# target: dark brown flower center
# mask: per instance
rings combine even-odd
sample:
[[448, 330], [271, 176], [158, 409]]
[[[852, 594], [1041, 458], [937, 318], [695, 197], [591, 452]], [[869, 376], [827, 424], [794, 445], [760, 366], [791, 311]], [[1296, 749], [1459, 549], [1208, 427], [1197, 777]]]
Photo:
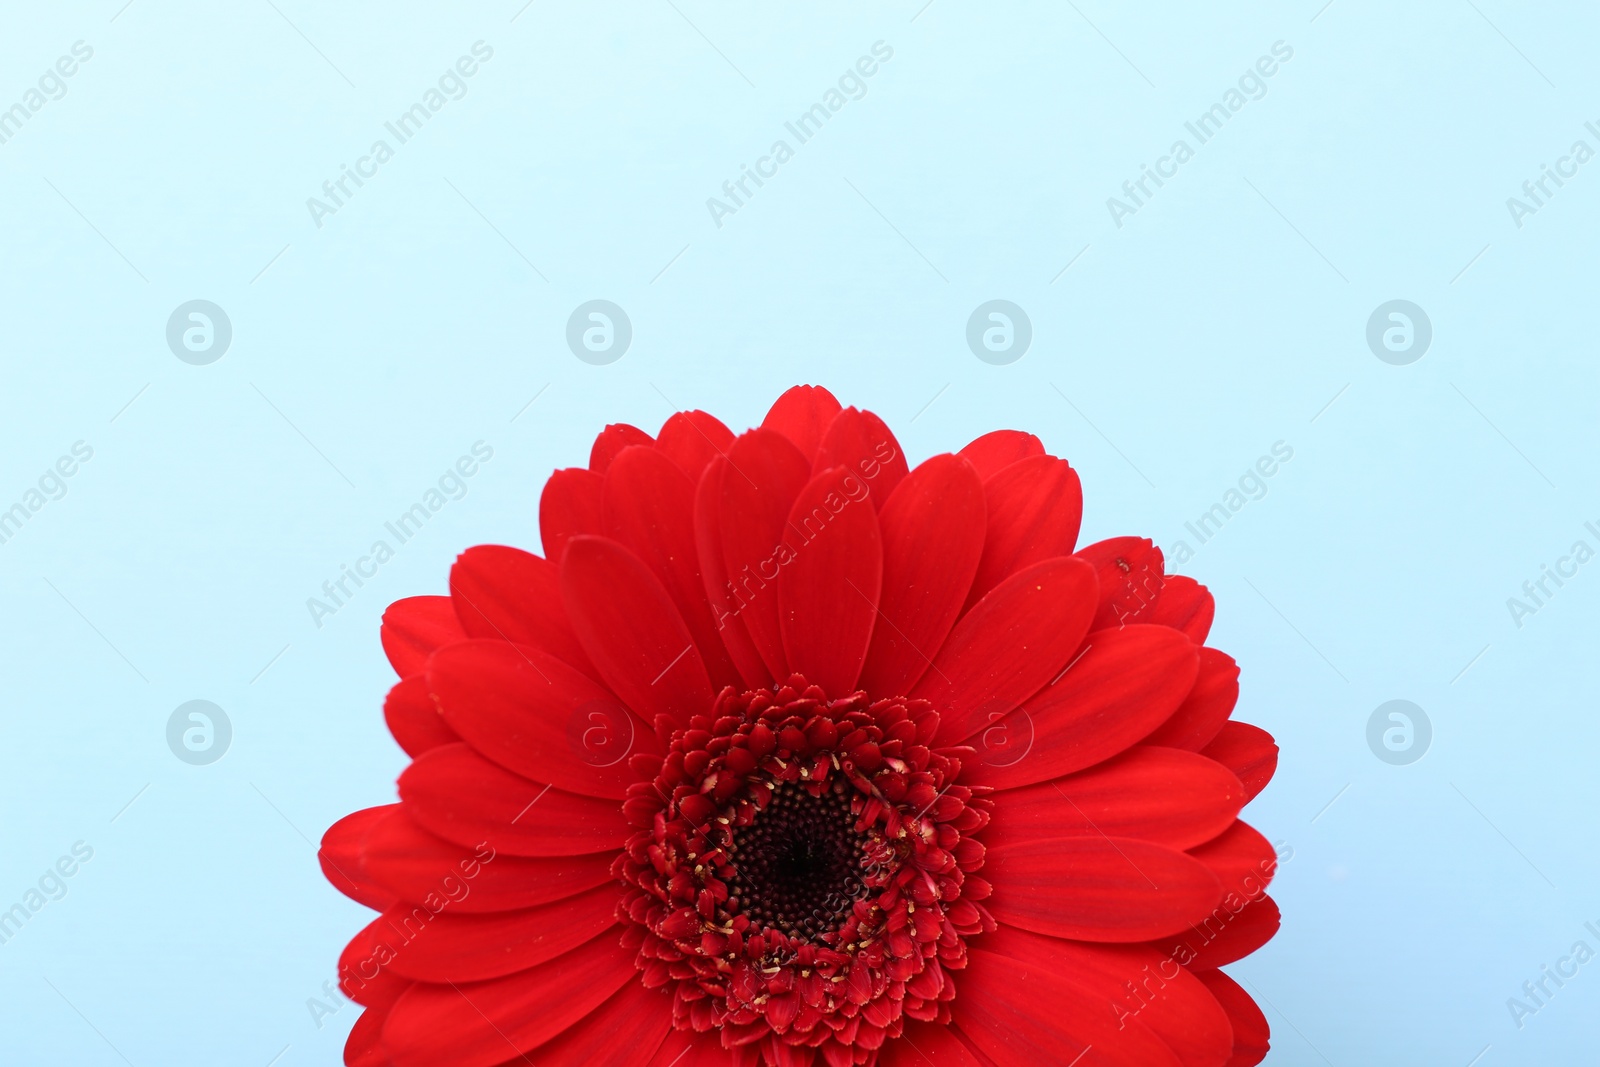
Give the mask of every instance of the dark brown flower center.
[[813, 942], [838, 929], [856, 901], [866, 895], [865, 868], [867, 835], [856, 831], [844, 782], [836, 779], [832, 788], [816, 797], [796, 783], [784, 783], [775, 790], [767, 807], [759, 812], [750, 826], [735, 829], [730, 857], [734, 872], [729, 881], [730, 905], [763, 926], [776, 927], [789, 936]]

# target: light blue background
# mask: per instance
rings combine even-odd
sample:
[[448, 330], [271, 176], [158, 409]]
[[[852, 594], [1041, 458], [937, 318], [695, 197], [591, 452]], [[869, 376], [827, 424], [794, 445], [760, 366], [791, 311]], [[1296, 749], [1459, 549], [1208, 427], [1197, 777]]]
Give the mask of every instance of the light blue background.
[[[1283, 932], [1235, 971], [1259, 997], [1276, 1033], [1270, 1064], [1551, 1064], [1593, 1056], [1600, 962], [1591, 963], [1519, 1031], [1505, 1004], [1597, 922], [1595, 666], [1600, 562], [1517, 628], [1505, 602], [1600, 520], [1592, 309], [1600, 163], [1590, 164], [1519, 230], [1504, 203], [1600, 118], [1593, 8], [1486, 0], [1190, 5], [904, 3], [729, 7], [700, 1], [423, 5], [110, 1], [7, 7], [0, 39], [0, 106], [10, 106], [78, 39], [95, 55], [0, 151], [1, 508], [81, 438], [95, 455], [0, 552], [4, 679], [2, 908], [80, 839], [95, 855], [0, 952], [1, 1058], [15, 1064], [334, 1064], [356, 1008], [316, 1026], [308, 1007], [366, 913], [324, 884], [310, 843], [345, 812], [389, 800], [404, 757], [384, 732], [378, 618], [391, 599], [441, 591], [454, 554], [480, 541], [537, 547], [536, 498], [550, 469], [583, 463], [601, 425], [626, 420], [653, 431], [674, 407], [702, 407], [743, 429], [790, 383], [816, 382], [888, 419], [915, 461], [1003, 425], [1033, 430], [1083, 475], [1086, 539], [1141, 532], [1168, 546], [1280, 439], [1295, 455], [1185, 568], [1217, 594], [1213, 641], [1243, 664], [1241, 715], [1277, 736], [1283, 761], [1251, 821], [1295, 850], [1277, 882]], [[347, 606], [317, 629], [304, 604], [479, 439], [495, 457]], [[479, 39], [495, 56], [320, 230], [304, 204]], [[1120, 230], [1105, 204], [1280, 39], [1295, 52], [1253, 100]], [[720, 230], [704, 205], [880, 39], [895, 56]], [[1033, 347], [1009, 367], [981, 363], [964, 345], [966, 316], [991, 298], [1013, 299], [1032, 317]], [[624, 359], [596, 368], [565, 348], [567, 315], [596, 296], [626, 308], [636, 335]], [[1365, 346], [1368, 314], [1394, 297], [1426, 308], [1436, 336], [1420, 363], [1390, 367]], [[166, 717], [196, 697], [226, 708], [235, 737], [220, 763], [192, 768], [166, 749]], [[235, 338], [219, 363], [191, 367], [166, 348], [168, 314], [194, 297], [226, 308]], [[1424, 707], [1435, 737], [1420, 763], [1389, 767], [1366, 747], [1367, 716], [1393, 697]]]

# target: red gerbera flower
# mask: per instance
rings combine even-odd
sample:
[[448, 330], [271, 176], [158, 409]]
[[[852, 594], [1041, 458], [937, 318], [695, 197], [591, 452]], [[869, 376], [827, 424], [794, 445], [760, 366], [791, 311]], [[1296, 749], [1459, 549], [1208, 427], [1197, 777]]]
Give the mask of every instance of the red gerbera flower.
[[703, 411], [673, 414], [655, 438], [629, 425], [606, 427], [586, 467], [555, 472], [539, 502], [544, 558], [501, 545], [470, 548], [450, 571], [449, 596], [402, 599], [384, 615], [382, 643], [400, 677], [384, 707], [390, 730], [414, 760], [399, 779], [400, 802], [355, 813], [327, 831], [320, 859], [336, 887], [383, 914], [357, 935], [339, 961], [342, 990], [366, 1007], [345, 1048], [351, 1067], [493, 1067], [500, 1064], [959, 1067], [1059, 1064], [1243, 1067], [1266, 1055], [1268, 1026], [1250, 996], [1218, 969], [1266, 943], [1279, 916], [1265, 889], [1278, 861], [1271, 845], [1236, 816], [1276, 769], [1276, 746], [1264, 731], [1229, 720], [1239, 690], [1234, 660], [1203, 645], [1214, 611], [1207, 589], [1165, 570], [1151, 541], [1122, 537], [1077, 549], [1082, 500], [1077, 473], [1030, 434], [1001, 430], [911, 469], [886, 425], [815, 387], [795, 387], [777, 401], [760, 428], [738, 436]]

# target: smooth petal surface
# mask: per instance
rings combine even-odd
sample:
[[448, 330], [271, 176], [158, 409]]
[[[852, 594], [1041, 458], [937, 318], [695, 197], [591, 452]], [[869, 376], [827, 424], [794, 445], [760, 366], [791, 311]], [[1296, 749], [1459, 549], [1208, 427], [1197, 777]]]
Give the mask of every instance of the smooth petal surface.
[[1077, 774], [996, 794], [993, 817], [982, 838], [989, 847], [1041, 837], [1087, 836], [1133, 837], [1183, 851], [1210, 841], [1230, 829], [1244, 801], [1244, 787], [1232, 773], [1218, 763], [1194, 753], [1140, 745], [1114, 759]]
[[459, 555], [449, 574], [450, 595], [463, 630], [469, 638], [494, 639], [532, 646], [592, 675], [594, 670], [575, 635], [560, 598], [559, 568], [548, 560], [512, 547], [480, 544]]
[[547, 481], [541, 494], [539, 509], [539, 518], [544, 558], [559, 564], [567, 542], [572, 536], [603, 533], [602, 504], [602, 475], [583, 468], [569, 468], [555, 471]]
[[882, 554], [877, 515], [864, 495], [851, 496], [852, 489], [864, 494], [864, 484], [846, 469], [836, 466], [817, 475], [800, 491], [787, 520], [787, 541], [795, 553], [777, 575], [777, 589], [784, 654], [788, 666], [831, 694], [848, 694], [854, 690], [868, 651], [877, 611], [882, 575]]
[[478, 752], [518, 775], [582, 795], [622, 800], [635, 777], [624, 761], [635, 749], [654, 750], [656, 744], [647, 724], [626, 710], [608, 690], [570, 666], [530, 648], [491, 641], [464, 642], [442, 650], [429, 661], [427, 682], [448, 725]]
[[716, 691], [739, 679], [715, 625], [702, 578], [695, 540], [695, 487], [686, 474], [663, 453], [652, 448], [631, 447], [618, 454], [607, 473], [603, 489], [603, 511], [606, 534], [645, 563], [667, 591], [689, 631]]
[[642, 560], [609, 538], [583, 536], [571, 540], [563, 558], [561, 578], [563, 599], [580, 641], [605, 682], [631, 708], [652, 724], [660, 714], [680, 723], [709, 706], [713, 695], [707, 671], [688, 629], [665, 588]]
[[1011, 743], [992, 757], [980, 743], [978, 765], [973, 768], [974, 782], [1005, 788], [1045, 781], [1089, 767], [1130, 748], [1167, 719], [1190, 690], [1198, 670], [1198, 652], [1182, 634], [1164, 627], [1137, 625], [1090, 634], [1085, 649], [1060, 678], [994, 727], [1009, 737], [1029, 739], [1032, 745], [1024, 750]]
[[382, 646], [391, 664], [401, 678], [421, 673], [428, 656], [440, 646], [466, 639], [449, 598], [441, 596], [415, 596], [393, 602], [384, 613], [380, 633]]
[[559, 900], [610, 882], [611, 855], [602, 853], [585, 856], [538, 859], [495, 854], [491, 849], [471, 849], [450, 843], [421, 829], [402, 811], [393, 811], [373, 825], [363, 844], [364, 866], [369, 877], [402, 901], [432, 905], [447, 901], [452, 912], [479, 913], [520, 909]]
[[[661, 991], [648, 989], [638, 982], [628, 982], [607, 1001], [581, 1021], [535, 1051], [532, 1059], [539, 1064], [605, 1065], [609, 1067], [647, 1067], [672, 1029], [672, 1000]], [[680, 1061], [677, 1067], [691, 1067], [692, 1060]]]
[[1092, 626], [1095, 630], [1145, 621], [1161, 592], [1164, 579], [1164, 562], [1162, 553], [1148, 538], [1116, 537], [1086, 546], [1077, 551], [1075, 555], [1094, 565], [1099, 583], [1100, 604]]
[[761, 429], [778, 432], [792, 442], [806, 458], [808, 465], [816, 453], [824, 434], [841, 410], [840, 402], [825, 387], [802, 385], [792, 387], [782, 394], [769, 410], [761, 425]]
[[1099, 837], [1039, 838], [990, 848], [983, 874], [996, 888], [986, 904], [999, 922], [1050, 936], [1090, 941], [1137, 942], [1175, 933], [1204, 918], [1223, 896], [1220, 881], [1204, 864], [1179, 851], [1136, 839]]
[[986, 480], [1012, 464], [1032, 457], [1045, 455], [1045, 449], [1039, 438], [1032, 434], [1015, 430], [1003, 429], [984, 434], [961, 449], [958, 454], [976, 469], [981, 479]]
[[767, 429], [740, 435], [729, 452], [729, 468], [722, 476], [722, 496], [717, 512], [726, 575], [735, 601], [733, 613], [741, 620], [772, 678], [787, 678], [788, 671], [782, 643], [778, 599], [775, 583], [781, 567], [778, 559], [793, 502], [810, 479], [810, 460], [786, 437]]
[[437, 915], [418, 905], [393, 907], [383, 916], [394, 955], [387, 967], [402, 976], [419, 981], [442, 982], [480, 981], [516, 973], [565, 954], [616, 926], [617, 892], [608, 884], [562, 900], [526, 909], [479, 914], [457, 913], [447, 905]]
[[930, 700], [941, 713], [942, 723], [938, 738], [943, 743], [960, 741], [999, 720], [1058, 676], [1082, 641], [1096, 606], [1093, 570], [1087, 563], [1066, 556], [1040, 562], [1004, 581], [959, 620], [931, 666], [909, 695]]
[[706, 467], [716, 456], [725, 456], [735, 436], [721, 421], [703, 411], [694, 410], [674, 413], [666, 420], [657, 436], [655, 447], [680, 467], [692, 482], [698, 482]]
[[1234, 1036], [1234, 1052], [1225, 1067], [1253, 1067], [1264, 1059], [1270, 1047], [1270, 1027], [1264, 1015], [1251, 996], [1227, 975], [1219, 970], [1203, 970], [1195, 972], [1196, 977], [1207, 986], [1229, 1016]]
[[1201, 648], [1199, 674], [1193, 687], [1175, 712], [1146, 741], [1150, 744], [1200, 751], [1217, 736], [1233, 711], [1239, 694], [1239, 668], [1233, 658], [1215, 649]]
[[1275, 874], [1278, 864], [1276, 850], [1258, 831], [1241, 821], [1236, 821], [1223, 833], [1202, 845], [1189, 849], [1189, 854], [1208, 866], [1218, 877], [1226, 894], [1233, 894], [1243, 899], [1253, 899], [1260, 896]]
[[958, 618], [981, 557], [986, 530], [984, 497], [981, 481], [969, 462], [947, 454], [930, 458], [910, 473], [884, 504], [879, 519], [883, 551], [883, 579], [876, 624], [860, 684], [868, 692], [881, 695], [903, 695], [925, 674]]
[[914, 1021], [908, 1023], [901, 1039], [886, 1042], [878, 1061], [879, 1067], [986, 1067], [983, 1063], [963, 1040], [953, 1026]]
[[435, 1067], [446, 1062], [454, 1067], [492, 1067], [549, 1041], [593, 1012], [626, 982], [637, 978], [631, 952], [622, 948], [615, 937], [607, 933], [562, 956], [534, 968], [501, 979], [457, 985], [416, 984], [399, 999], [384, 1028], [383, 1041], [396, 1067]]
[[717, 633], [736, 668], [746, 688], [762, 688], [771, 684], [773, 679], [741, 616], [743, 603], [730, 582], [723, 548], [720, 509], [723, 481], [730, 471], [730, 462], [719, 455], [708, 464], [697, 488], [695, 502], [695, 535], [697, 554], [708, 602], [711, 608]]
[[1262, 947], [1275, 935], [1281, 924], [1281, 913], [1271, 896], [1261, 896], [1249, 902], [1234, 901], [1231, 906], [1221, 903], [1203, 919], [1181, 933], [1152, 941], [1152, 946], [1163, 953], [1184, 959], [1187, 966], [1197, 970], [1217, 968], [1240, 960]]
[[356, 811], [338, 820], [325, 832], [321, 841], [318, 856], [325, 877], [344, 895], [374, 910], [383, 911], [397, 901], [396, 895], [372, 879], [366, 872], [363, 856], [363, 847], [367, 834], [375, 824], [399, 808], [399, 804], [388, 804]]
[[898, 441], [885, 423], [875, 414], [850, 407], [839, 412], [827, 429], [815, 454], [812, 470], [813, 476], [833, 467], [843, 467], [865, 485], [876, 510], [880, 510], [907, 474], [908, 464]]
[[579, 795], [523, 778], [485, 759], [467, 744], [459, 743], [435, 749], [416, 760], [399, 778], [399, 790], [407, 814], [422, 827], [449, 841], [469, 847], [485, 841], [499, 853], [523, 856], [567, 856], [621, 849], [631, 830], [617, 802]]
[[987, 533], [983, 555], [969, 595], [970, 604], [1011, 575], [1046, 559], [1073, 554], [1082, 515], [1082, 496], [1078, 475], [1065, 460], [1049, 456], [1037, 456], [1009, 465], [985, 481]]
[[1213, 621], [1215, 609], [1213, 597], [1207, 588], [1188, 576], [1170, 575], [1165, 577], [1160, 594], [1144, 620], [1153, 624], [1170, 626], [1186, 634], [1197, 646], [1204, 643]]
[[402, 680], [392, 687], [385, 700], [384, 713], [386, 723], [396, 741], [409, 756], [416, 757], [433, 748], [459, 741], [458, 737], [444, 721], [430, 695], [423, 675], [419, 674]]
[[1203, 754], [1226, 766], [1236, 774], [1246, 787], [1248, 799], [1253, 799], [1270, 781], [1276, 769], [1279, 751], [1271, 735], [1264, 730], [1246, 723], [1231, 720], [1224, 724], [1215, 738], [1202, 750]]
[[589, 469], [595, 473], [604, 475], [615, 458], [626, 448], [639, 446], [650, 447], [654, 445], [654, 440], [648, 433], [637, 427], [624, 423], [607, 425], [597, 437], [591, 449]]

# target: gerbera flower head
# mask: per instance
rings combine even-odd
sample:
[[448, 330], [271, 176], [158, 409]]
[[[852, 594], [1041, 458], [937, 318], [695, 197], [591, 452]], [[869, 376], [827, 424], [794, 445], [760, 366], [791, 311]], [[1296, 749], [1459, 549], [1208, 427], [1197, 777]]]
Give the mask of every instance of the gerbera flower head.
[[727, 1065], [731, 1067], [1007, 1067], [1045, 1062], [1164, 1067], [1249, 1067], [1267, 1053], [1268, 1026], [1250, 996], [1219, 969], [1266, 943], [1279, 918], [1266, 889], [1280, 857], [1238, 814], [1276, 769], [1276, 748], [1265, 732], [1234, 720], [1238, 667], [1205, 643], [1214, 607], [1205, 587], [1166, 572], [1159, 548], [1131, 536], [1077, 546], [1082, 504], [1078, 475], [1030, 434], [1001, 430], [911, 468], [885, 423], [815, 387], [796, 387], [779, 398], [760, 427], [737, 436], [704, 411], [675, 413], [654, 437], [626, 424], [606, 427], [585, 466], [554, 472], [539, 501], [544, 557], [501, 545], [469, 548], [450, 571], [448, 595], [402, 599], [385, 613], [382, 643], [400, 678], [384, 706], [389, 729], [413, 761], [399, 779], [399, 802], [350, 814], [324, 836], [322, 868], [342, 892], [382, 913], [349, 943], [340, 961], [341, 989], [365, 1008], [345, 1047], [350, 1067], [497, 1067], [502, 1064]]

